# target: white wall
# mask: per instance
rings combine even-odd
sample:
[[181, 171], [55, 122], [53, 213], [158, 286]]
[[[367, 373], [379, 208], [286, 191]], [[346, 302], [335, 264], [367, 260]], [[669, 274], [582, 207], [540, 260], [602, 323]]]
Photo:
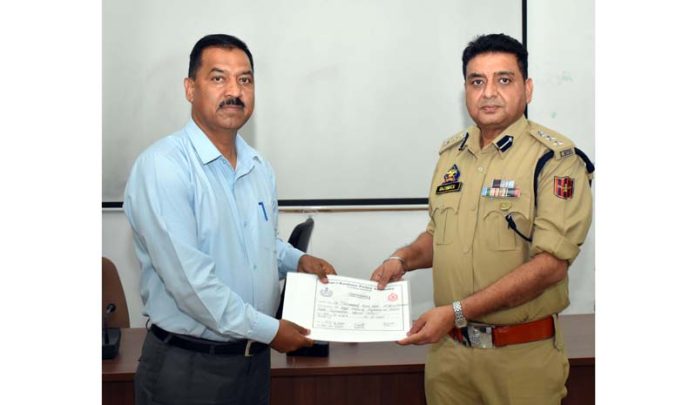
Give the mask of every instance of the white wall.
[[[428, 219], [427, 210], [417, 211], [342, 213], [314, 213], [315, 227], [310, 242], [308, 253], [327, 259], [335, 266], [339, 274], [353, 277], [368, 278], [376, 266], [396, 248], [410, 242], [425, 229]], [[145, 318], [141, 315], [142, 303], [139, 294], [139, 265], [135, 257], [129, 224], [121, 210], [104, 210], [102, 227], [103, 255], [110, 258], [116, 264], [123, 284], [130, 313], [131, 325], [135, 327], [144, 326]], [[571, 305], [565, 313], [594, 313], [594, 244], [587, 244], [570, 271]], [[407, 274], [406, 278], [410, 280], [412, 296], [413, 316], [416, 317], [433, 306], [431, 270], [421, 270]], [[286, 240], [295, 225], [303, 221], [307, 214], [281, 212], [279, 219], [279, 235]]]
[[469, 40], [480, 32], [506, 32], [521, 40], [521, 1], [438, 0], [434, 3], [418, 0], [303, 0], [294, 2], [225, 0], [121, 0], [103, 2], [103, 201], [120, 201], [129, 170], [138, 153], [157, 139], [180, 128], [189, 117], [190, 105], [184, 98], [183, 79], [187, 72], [188, 54], [196, 41], [206, 34], [222, 32], [237, 35], [247, 43], [254, 55], [256, 103], [254, 115], [240, 131], [245, 140], [273, 164], [278, 177], [278, 199], [425, 198], [440, 141], [462, 129], [465, 118], [462, 97], [461, 51]]

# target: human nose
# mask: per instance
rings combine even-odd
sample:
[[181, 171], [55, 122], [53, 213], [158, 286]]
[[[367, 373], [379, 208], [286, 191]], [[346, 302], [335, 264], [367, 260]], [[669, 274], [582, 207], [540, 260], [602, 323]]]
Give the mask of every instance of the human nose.
[[483, 96], [487, 98], [491, 98], [496, 96], [498, 92], [497, 88], [497, 84], [493, 81], [488, 81], [485, 85], [483, 92]]
[[225, 89], [225, 96], [228, 97], [239, 97], [241, 94], [241, 86], [238, 82], [234, 80], [230, 80], [227, 85]]

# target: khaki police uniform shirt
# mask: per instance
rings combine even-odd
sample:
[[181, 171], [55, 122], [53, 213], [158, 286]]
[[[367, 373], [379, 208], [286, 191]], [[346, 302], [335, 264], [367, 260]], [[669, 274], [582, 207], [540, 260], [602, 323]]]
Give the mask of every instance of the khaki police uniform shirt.
[[[588, 172], [582, 159], [575, 154], [573, 142], [561, 135], [522, 117], [484, 148], [480, 148], [480, 130], [474, 126], [444, 142], [433, 177], [429, 198], [430, 222], [426, 230], [433, 235], [433, 263], [434, 299], [438, 307], [464, 298], [490, 285], [542, 251], [572, 262], [578, 254], [591, 223], [592, 201]], [[475, 320], [492, 324], [514, 324], [535, 320], [562, 311], [569, 303], [567, 278], [547, 289], [538, 297], [519, 306], [494, 312]], [[539, 174], [536, 196], [534, 191], [535, 169], [540, 158], [549, 151], [554, 152]], [[529, 243], [509, 228], [506, 216], [510, 214], [520, 232], [533, 240]]]

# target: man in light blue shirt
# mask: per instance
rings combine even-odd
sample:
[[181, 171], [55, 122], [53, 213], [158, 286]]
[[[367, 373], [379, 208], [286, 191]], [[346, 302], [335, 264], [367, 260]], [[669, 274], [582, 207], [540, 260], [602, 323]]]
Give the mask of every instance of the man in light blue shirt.
[[133, 230], [137, 255], [142, 267], [141, 291], [145, 313], [151, 323], [135, 379], [137, 404], [211, 404], [224, 403], [263, 404], [269, 401], [270, 369], [269, 346], [283, 353], [312, 344], [306, 329], [287, 321], [273, 318], [279, 303], [278, 280], [290, 270], [317, 274], [325, 283], [327, 274], [335, 274], [333, 267], [326, 261], [303, 253], [277, 238], [278, 207], [274, 172], [269, 164], [236, 133], [252, 115], [254, 104], [253, 58], [245, 44], [235, 37], [219, 34], [204, 37], [195, 45], [190, 57], [189, 74], [185, 81], [186, 98], [192, 105], [192, 118], [183, 129], [155, 143], [140, 155], [134, 165], [126, 187], [124, 209]]

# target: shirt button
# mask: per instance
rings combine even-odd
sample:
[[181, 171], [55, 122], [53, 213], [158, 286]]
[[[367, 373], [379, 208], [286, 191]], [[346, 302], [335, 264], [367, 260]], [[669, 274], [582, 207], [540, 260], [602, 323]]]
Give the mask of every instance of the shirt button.
[[478, 171], [482, 173], [484, 172], [484, 168], [482, 167], [478, 167]]
[[247, 227], [247, 223], [245, 220], [243, 223], [244, 228], [245, 227]]

